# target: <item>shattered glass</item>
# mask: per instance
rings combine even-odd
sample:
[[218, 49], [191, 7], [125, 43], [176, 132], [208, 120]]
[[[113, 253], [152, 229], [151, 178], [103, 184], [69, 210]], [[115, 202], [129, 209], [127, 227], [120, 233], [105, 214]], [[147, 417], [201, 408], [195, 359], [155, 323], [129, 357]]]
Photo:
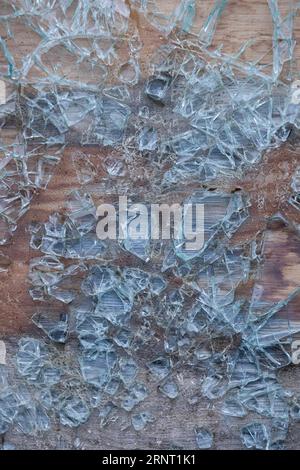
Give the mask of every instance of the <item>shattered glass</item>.
[[[288, 279], [293, 288], [287, 289], [272, 253], [290, 248], [298, 260], [299, 218], [300, 202], [300, 167], [296, 161], [282, 171], [287, 173], [282, 213], [276, 216], [286, 224], [278, 230], [267, 225], [275, 211], [266, 211], [261, 225], [248, 230], [257, 214], [256, 194], [244, 181], [265, 163], [265, 157], [297, 143], [300, 120], [299, 104], [293, 101], [297, 76], [293, 69], [296, 45], [294, 23], [300, 6], [292, 1], [284, 14], [276, 0], [266, 0], [273, 28], [271, 62], [266, 54], [250, 61], [252, 41], [243, 44], [232, 54], [214, 43], [219, 24], [231, 7], [227, 0], [215, 0], [206, 5], [198, 0], [108, 0], [0, 1], [0, 248], [0, 276], [8, 276], [14, 262], [13, 243], [26, 223], [26, 248], [30, 249], [28, 265], [28, 291], [34, 307], [30, 314], [32, 323], [14, 347], [9, 343], [9, 360], [6, 364], [6, 348], [0, 351], [0, 449], [11, 450], [14, 430], [37, 439], [45, 432], [54, 433], [59, 422], [63, 429], [78, 428], [96, 418], [99, 429], [117, 422], [120, 429], [143, 433], [155, 428], [160, 408], [155, 401], [163, 406], [197, 406], [218, 411], [222, 418], [239, 422], [241, 445], [250, 449], [284, 449], [290, 424], [300, 420], [300, 400], [280, 378], [280, 373], [293, 365], [293, 342], [300, 338], [300, 321], [297, 315], [300, 291], [297, 279]], [[100, 239], [97, 234], [99, 203], [116, 205], [118, 196], [127, 196], [130, 204], [159, 204], [204, 205], [204, 243], [198, 250], [187, 249], [183, 234], [169, 239], [131, 238], [130, 231], [138, 226], [138, 218], [131, 205], [126, 223], [119, 226], [130, 235], [125, 239]], [[216, 432], [200, 422], [191, 428], [189, 438], [198, 449], [215, 448]], [[145, 53], [143, 27], [153, 33], [153, 46]], [[23, 37], [32, 34], [34, 38], [23, 48]], [[150, 234], [154, 224], [149, 216], [147, 230]], [[193, 373], [193, 379], [184, 379], [186, 372]], [[268, 279], [274, 280], [271, 294]], [[74, 445], [81, 448], [82, 436]]]
[[196, 428], [195, 430], [195, 434], [197, 446], [200, 449], [208, 449], [212, 447], [213, 441], [213, 437], [211, 433], [207, 429], [203, 428]]

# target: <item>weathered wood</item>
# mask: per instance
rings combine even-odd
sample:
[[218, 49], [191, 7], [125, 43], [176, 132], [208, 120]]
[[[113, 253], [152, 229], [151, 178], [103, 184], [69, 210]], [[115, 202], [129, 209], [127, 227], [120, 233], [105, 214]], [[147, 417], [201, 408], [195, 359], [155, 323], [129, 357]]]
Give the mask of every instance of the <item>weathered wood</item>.
[[[138, 448], [150, 449], [195, 448], [194, 428], [200, 424], [214, 431], [215, 441], [214, 447], [220, 449], [240, 449], [239, 430], [243, 424], [251, 421], [251, 415], [239, 420], [226, 418], [218, 412], [219, 403], [210, 402], [201, 396], [199, 381], [202, 373], [186, 367], [178, 377], [182, 389], [179, 398], [173, 402], [154, 391], [142, 407], [153, 413], [156, 418], [155, 422], [147, 426], [146, 431], [138, 433], [131, 428], [122, 430], [118, 421], [103, 429], [99, 428], [97, 416], [93, 416], [88, 423], [77, 430], [70, 430], [59, 426], [42, 439], [8, 433], [7, 438], [19, 448], [73, 448], [75, 437], [79, 437], [85, 448], [119, 449]], [[1, 250], [13, 260], [7, 273], [0, 273], [0, 338], [6, 342], [8, 363], [12, 361], [10, 353], [19, 336], [32, 333], [37, 334], [37, 330], [30, 320], [33, 311], [36, 306], [28, 294], [27, 274], [30, 259], [38, 254], [29, 248], [29, 235], [26, 229], [30, 221], [46, 221], [50, 214], [63, 208], [68, 192], [78, 184], [70, 156], [78, 147], [68, 145], [61, 162], [56, 169], [47, 190], [35, 196], [29, 212], [22, 218], [16, 231], [11, 245]], [[299, 224], [300, 215], [286, 203], [292, 173], [299, 162], [299, 151], [286, 147], [266, 153], [263, 163], [247, 173], [245, 178], [219, 183], [230, 190], [240, 187], [249, 192], [252, 204], [251, 218], [234, 238], [233, 242], [249, 240], [260, 230], [266, 227], [267, 219], [279, 211]], [[224, 50], [229, 53], [236, 52], [245, 41], [255, 37], [256, 43], [252, 50], [246, 53], [247, 59], [264, 56], [262, 62], [271, 63], [272, 23], [266, 0], [231, 0], [220, 21], [214, 40], [214, 45], [224, 44]], [[262, 276], [267, 287], [268, 299], [279, 300], [300, 284], [300, 253], [298, 239], [294, 233], [287, 235], [285, 231], [275, 232], [273, 244], [268, 249], [269, 260]], [[146, 75], [147, 65], [152, 54], [166, 40], [144, 20], [135, 16], [143, 44], [141, 56], [142, 72]], [[19, 56], [19, 60], [35, 47], [37, 39], [19, 22], [15, 44], [11, 39], [9, 44]], [[281, 382], [297, 391], [300, 383], [300, 368], [292, 365], [279, 373]], [[288, 448], [299, 448], [300, 436], [300, 425], [293, 424], [289, 433]], [[296, 18], [295, 37], [300, 41], [300, 19]], [[300, 50], [299, 44], [296, 49], [294, 68], [299, 64]], [[288, 7], [290, 0], [281, 0], [283, 11]], [[199, 400], [192, 404], [188, 400], [197, 395]], [[99, 149], [99, 160], [107, 154]], [[90, 153], [91, 149], [81, 147], [82, 152]], [[300, 304], [294, 307], [298, 316]], [[166, 5], [171, 5], [173, 0], [166, 0]]]

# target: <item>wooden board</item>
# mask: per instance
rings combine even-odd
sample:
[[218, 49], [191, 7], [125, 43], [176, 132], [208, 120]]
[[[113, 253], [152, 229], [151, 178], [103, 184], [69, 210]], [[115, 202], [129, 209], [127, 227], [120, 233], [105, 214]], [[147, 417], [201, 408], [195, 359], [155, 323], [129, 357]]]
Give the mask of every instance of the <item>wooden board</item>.
[[[178, 375], [181, 391], [180, 397], [173, 402], [161, 396], [154, 391], [146, 402], [145, 407], [157, 417], [154, 423], [150, 424], [145, 432], [137, 433], [131, 428], [122, 431], [118, 421], [100, 430], [97, 416], [93, 416], [87, 424], [76, 430], [69, 430], [57, 424], [57, 428], [40, 439], [9, 433], [7, 438], [19, 448], [72, 448], [76, 437], [80, 438], [84, 448], [118, 449], [138, 448], [147, 449], [195, 449], [194, 427], [204, 426], [213, 431], [215, 440], [214, 449], [238, 449], [242, 447], [239, 437], [239, 428], [252, 419], [251, 414], [241, 420], [224, 418], [219, 412], [218, 403], [211, 402], [201, 397], [198, 375], [188, 368]], [[79, 185], [69, 156], [80, 147], [72, 141], [67, 146], [61, 162], [57, 167], [47, 190], [35, 196], [29, 212], [22, 218], [16, 231], [11, 245], [0, 249], [13, 260], [7, 273], [0, 273], [0, 339], [6, 342], [8, 363], [13, 363], [10, 353], [19, 337], [23, 335], [39, 334], [30, 319], [35, 306], [28, 293], [28, 267], [30, 259], [38, 254], [29, 248], [28, 224], [33, 221], [46, 221], [50, 214], [63, 208], [68, 192]], [[243, 188], [251, 195], [251, 218], [232, 242], [250, 240], [258, 231], [267, 227], [267, 219], [279, 211], [299, 225], [300, 214], [286, 203], [291, 176], [299, 162], [300, 154], [296, 147], [286, 146], [278, 150], [267, 152], [262, 163], [252, 170], [242, 179], [237, 179], [221, 184], [228, 189]], [[242, 43], [254, 37], [257, 41], [248, 58], [263, 56], [266, 63], [270, 61], [272, 40], [272, 23], [267, 2], [263, 0], [230, 0], [218, 26], [213, 45], [224, 44], [224, 50], [229, 53], [237, 51]], [[268, 284], [268, 298], [276, 300], [300, 284], [300, 251], [297, 241], [292, 242], [280, 229], [274, 240], [274, 249], [270, 248], [270, 261], [263, 281]], [[135, 18], [143, 43], [141, 56], [142, 70], [145, 77], [150, 56], [166, 39], [148, 23], [135, 14]], [[20, 59], [35, 46], [37, 38], [20, 24], [16, 43], [11, 45]], [[294, 390], [300, 389], [300, 366], [290, 366], [278, 374], [282, 383]], [[300, 448], [300, 425], [292, 423], [287, 443], [288, 449]], [[294, 65], [296, 71], [300, 58], [300, 19], [296, 18], [295, 36], [298, 41]], [[288, 8], [289, 0], [281, 0], [283, 12]], [[295, 241], [295, 228], [289, 227], [290, 235]], [[193, 396], [198, 397], [194, 404], [189, 402]], [[90, 148], [79, 148], [83, 152], [90, 152]], [[105, 152], [99, 148], [99, 159]], [[172, 4], [172, 0], [165, 0], [166, 5]], [[277, 255], [279, 248], [282, 256]], [[276, 264], [275, 275], [273, 268]]]

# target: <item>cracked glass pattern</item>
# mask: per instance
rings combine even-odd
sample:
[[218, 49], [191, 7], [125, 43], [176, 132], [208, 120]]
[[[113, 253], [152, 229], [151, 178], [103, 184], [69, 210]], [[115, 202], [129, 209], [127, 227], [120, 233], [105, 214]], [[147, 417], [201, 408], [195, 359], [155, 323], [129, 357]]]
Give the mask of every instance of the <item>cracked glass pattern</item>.
[[[147, 433], [161, 416], [164, 404], [184, 403], [192, 410], [199, 402], [232, 424], [242, 449], [284, 449], [289, 427], [300, 420], [300, 398], [280, 376], [293, 365], [293, 343], [300, 339], [299, 286], [296, 272], [287, 289], [276, 277], [277, 253], [291, 248], [295, 263], [300, 255], [300, 168], [296, 158], [300, 124], [300, 107], [294, 98], [299, 86], [295, 62], [296, 37], [293, 30], [300, 4], [291, 1], [284, 13], [278, 0], [265, 0], [272, 26], [272, 49], [250, 60], [254, 39], [238, 45], [234, 54], [212, 42], [227, 11], [231, 16], [230, 1], [216, 0], [206, 3], [196, 0], [0, 0], [0, 274], [8, 277], [13, 259], [9, 249], [26, 218], [26, 250], [32, 250], [25, 285], [33, 305], [25, 334], [16, 333], [0, 342], [0, 433], [3, 450], [14, 448], [13, 431], [32, 437], [36, 443], [61, 425], [62, 436], [72, 428], [79, 429], [93, 420], [98, 429], [109, 429], [116, 421], [121, 432]], [[188, 251], [181, 240], [100, 240], [97, 236], [97, 206], [102, 202], [116, 205], [119, 196], [127, 196], [130, 203], [205, 204], [204, 243], [200, 250]], [[284, 183], [272, 192], [277, 210], [267, 208], [263, 189], [271, 177], [264, 160], [275, 154], [280, 156], [274, 163], [282, 170]], [[200, 420], [192, 429], [192, 448], [204, 449], [215, 448], [215, 429]], [[62, 202], [51, 198], [50, 186], [66, 159], [69, 173], [61, 176], [66, 184]], [[161, 39], [146, 57], [139, 21], [143, 21]], [[43, 216], [30, 220], [30, 213], [41, 194], [45, 205], [49, 194], [49, 207]], [[292, 172], [281, 166], [281, 153], [290, 157]], [[264, 222], [257, 228], [253, 222], [257, 210]], [[34, 38], [26, 48], [21, 45], [26, 33]], [[72, 444], [75, 448], [84, 447], [84, 435]], [[56, 436], [52, 448], [65, 447]], [[128, 227], [135, 222], [134, 214], [129, 214]], [[274, 275], [274, 291], [270, 292], [270, 280]]]

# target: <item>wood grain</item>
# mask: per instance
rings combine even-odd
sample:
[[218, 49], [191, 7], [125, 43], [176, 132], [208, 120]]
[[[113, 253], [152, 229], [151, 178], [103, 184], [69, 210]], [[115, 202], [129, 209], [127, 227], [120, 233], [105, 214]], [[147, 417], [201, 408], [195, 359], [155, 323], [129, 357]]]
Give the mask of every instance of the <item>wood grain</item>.
[[[220, 449], [240, 449], [239, 430], [243, 424], [251, 420], [251, 415], [239, 420], [224, 418], [219, 411], [219, 404], [202, 399], [199, 389], [199, 374], [186, 367], [178, 376], [181, 392], [179, 398], [173, 402], [154, 392], [144, 406], [158, 418], [142, 433], [137, 433], [131, 428], [121, 431], [118, 420], [101, 430], [96, 415], [89, 422], [77, 430], [67, 430], [58, 424], [54, 431], [40, 439], [9, 434], [7, 439], [17, 444], [17, 448], [73, 448], [75, 436], [80, 438], [85, 448], [120, 449], [136, 448], [155, 449], [195, 449], [194, 426], [205, 426], [214, 431], [215, 442], [214, 447]], [[300, 284], [300, 248], [297, 230], [300, 219], [300, 214], [287, 204], [291, 176], [300, 159], [300, 151], [287, 145], [275, 151], [267, 152], [262, 163], [247, 173], [244, 178], [221, 183], [223, 187], [231, 190], [239, 186], [251, 195], [251, 218], [234, 238], [233, 243], [249, 240], [259, 231], [267, 227], [269, 217], [279, 212], [296, 223], [291, 227], [268, 231], [267, 262], [262, 276], [268, 300], [279, 300]], [[30, 319], [35, 305], [28, 293], [28, 265], [31, 258], [38, 255], [29, 248], [28, 224], [33, 221], [46, 221], [50, 214], [63, 208], [68, 192], [78, 184], [70, 156], [77, 148], [70, 144], [66, 149], [63, 157], [55, 172], [47, 190], [36, 195], [29, 211], [21, 220], [10, 245], [1, 249], [12, 261], [7, 273], [0, 273], [0, 337], [7, 345], [8, 363], [12, 361], [11, 353], [19, 336], [27, 334], [38, 334]], [[224, 44], [224, 51], [231, 53], [237, 52], [243, 42], [255, 37], [256, 43], [246, 54], [247, 59], [263, 57], [261, 63], [271, 63], [272, 23], [266, 0], [230, 0], [218, 25], [213, 46]], [[143, 44], [141, 62], [143, 76], [147, 76], [149, 59], [157, 48], [166, 42], [165, 38], [146, 21], [134, 12], [133, 17], [139, 30]], [[17, 55], [19, 65], [23, 56], [33, 50], [37, 43], [37, 37], [26, 29], [22, 23], [18, 21], [14, 41], [9, 39], [9, 45]], [[294, 391], [300, 388], [300, 367], [292, 366], [280, 372], [280, 380]], [[291, 427], [288, 440], [288, 448], [300, 448], [300, 426], [294, 422]], [[295, 20], [295, 36], [298, 41], [293, 67], [297, 72], [300, 58], [300, 20], [297, 16]], [[280, 0], [280, 4], [283, 12], [287, 10], [290, 0]], [[100, 147], [97, 151], [100, 159], [107, 155]], [[295, 315], [300, 316], [300, 303], [295, 308]], [[192, 405], [188, 400], [195, 396], [199, 398]], [[90, 148], [79, 148], [82, 152], [91, 152]], [[166, 6], [172, 5], [173, 0], [165, 0]], [[200, 14], [199, 25], [203, 21]]]

